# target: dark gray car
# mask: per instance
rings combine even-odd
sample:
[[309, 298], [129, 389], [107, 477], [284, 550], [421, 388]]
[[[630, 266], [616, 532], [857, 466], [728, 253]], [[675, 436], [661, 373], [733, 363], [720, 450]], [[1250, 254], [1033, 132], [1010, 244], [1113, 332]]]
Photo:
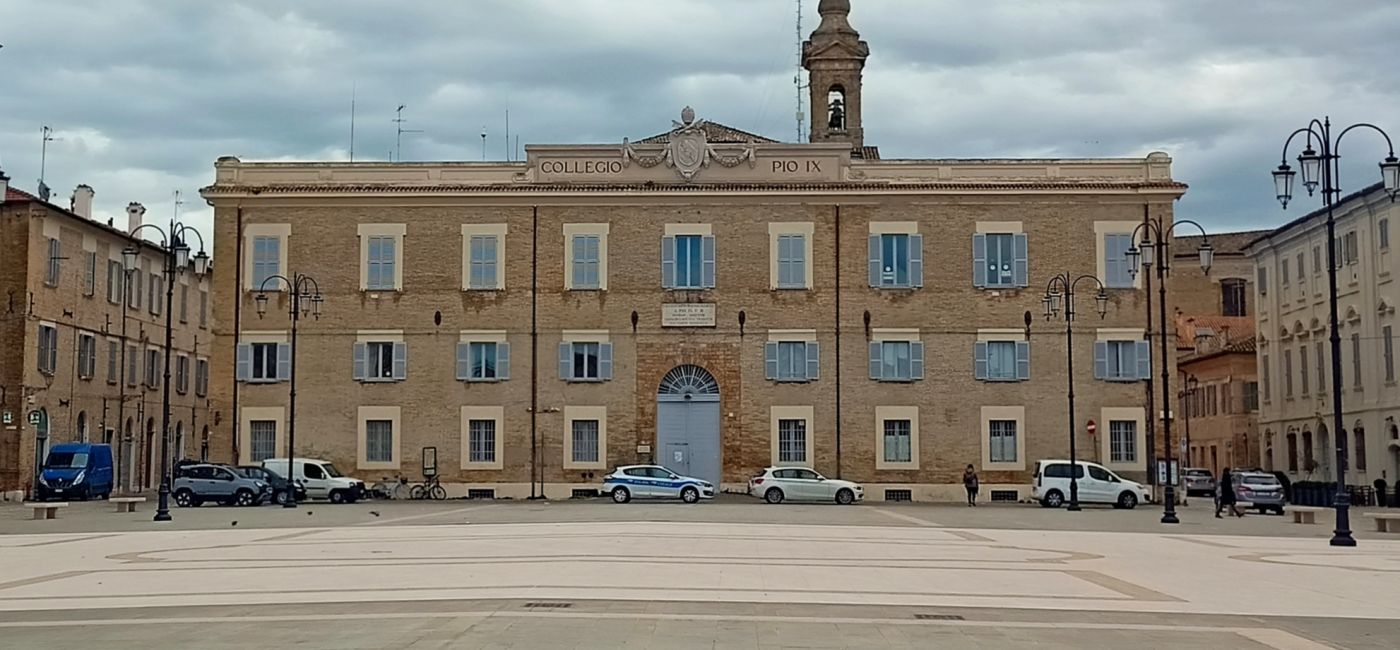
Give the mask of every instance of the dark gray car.
[[173, 491], [177, 505], [183, 507], [197, 507], [208, 500], [227, 505], [249, 506], [258, 505], [271, 496], [271, 487], [267, 482], [244, 476], [225, 466], [206, 464], [185, 466], [174, 482]]
[[1270, 511], [1280, 515], [1284, 514], [1285, 498], [1283, 487], [1274, 475], [1260, 472], [1238, 472], [1233, 474], [1233, 485], [1239, 504], [1249, 504], [1261, 514]]

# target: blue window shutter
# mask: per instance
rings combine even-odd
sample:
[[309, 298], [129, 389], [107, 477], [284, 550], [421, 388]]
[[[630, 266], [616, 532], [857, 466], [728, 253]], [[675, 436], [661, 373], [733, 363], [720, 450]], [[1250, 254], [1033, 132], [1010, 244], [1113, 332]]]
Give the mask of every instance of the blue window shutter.
[[974, 367], [975, 380], [983, 380], [987, 379], [988, 373], [988, 346], [986, 342], [975, 342]]
[[1152, 359], [1149, 341], [1137, 341], [1135, 344], [1137, 355], [1137, 379], [1149, 379], [1151, 376], [1151, 363]]
[[715, 237], [711, 235], [702, 237], [702, 257], [703, 261], [702, 270], [702, 286], [705, 288], [714, 288], [716, 285], [716, 244]]
[[806, 248], [807, 240], [806, 236], [794, 236], [790, 238], [791, 243], [792, 275], [792, 282], [794, 286], [807, 286], [810, 279], [806, 277]]
[[974, 286], [980, 288], [986, 286], [987, 280], [987, 265], [986, 236], [983, 234], [974, 234], [973, 239], [973, 280]]
[[922, 235], [915, 234], [909, 237], [910, 281], [912, 287], [923, 287], [923, 262]]
[[613, 348], [611, 343], [601, 343], [599, 346], [599, 360], [598, 364], [600, 380], [611, 380], [613, 376]]
[[456, 380], [467, 380], [470, 376], [470, 344], [458, 342], [456, 349]]
[[820, 350], [819, 343], [815, 341], [808, 341], [805, 346], [807, 355], [806, 376], [807, 380], [816, 380], [819, 378], [820, 358]]
[[883, 346], [881, 342], [875, 341], [869, 342], [869, 373], [871, 379], [879, 380], [883, 378], [882, 374], [883, 368], [883, 360], [882, 356]]
[[662, 287], [669, 289], [675, 287], [675, 238], [670, 236], [663, 237], [661, 249], [662, 267]]
[[869, 270], [869, 284], [872, 288], [881, 286], [882, 267], [881, 250], [880, 244], [881, 240], [880, 235], [871, 235], [869, 238], [869, 256], [868, 260]]
[[403, 342], [397, 342], [394, 344], [393, 377], [396, 380], [402, 380], [406, 379], [407, 344]]
[[1030, 376], [1030, 350], [1028, 341], [1017, 341], [1015, 344], [1016, 360], [1016, 376], [1018, 380], [1029, 380]]
[[510, 378], [510, 344], [503, 342], [496, 345], [497, 355], [497, 378], [500, 380], [506, 380]]
[[914, 380], [920, 380], [924, 378], [924, 346], [922, 342], [918, 341], [913, 341], [910, 345], [910, 378]]
[[353, 349], [353, 379], [362, 381], [365, 377], [365, 369], [367, 353], [367, 344], [363, 343], [355, 343]]
[[484, 239], [483, 251], [484, 267], [484, 288], [493, 289], [497, 288], [501, 286], [498, 264], [498, 237], [494, 236], [489, 236]]
[[576, 289], [581, 285], [588, 283], [585, 260], [587, 249], [587, 239], [583, 236], [576, 235], [572, 237], [572, 260], [570, 260], [572, 271], [572, 284]]
[[1096, 341], [1094, 345], [1094, 375], [1096, 379], [1108, 379], [1108, 342], [1104, 341]]
[[765, 344], [765, 378], [769, 380], [775, 380], [778, 376], [778, 342], [769, 342]]
[[568, 342], [564, 342], [559, 345], [559, 368], [560, 378], [567, 381], [572, 379], [572, 344]]
[[1024, 233], [1014, 234], [1013, 247], [1014, 255], [1013, 278], [1015, 286], [1020, 287], [1024, 287], [1028, 286], [1028, 235]]
[[291, 353], [292, 349], [289, 343], [280, 343], [277, 347], [278, 352], [277, 367], [277, 377], [279, 381], [288, 381], [291, 376]]
[[[238, 344], [236, 352], [236, 372], [238, 381], [248, 381], [251, 377], [251, 346], [248, 344]], [[129, 362], [128, 365], [134, 367], [134, 362]]]

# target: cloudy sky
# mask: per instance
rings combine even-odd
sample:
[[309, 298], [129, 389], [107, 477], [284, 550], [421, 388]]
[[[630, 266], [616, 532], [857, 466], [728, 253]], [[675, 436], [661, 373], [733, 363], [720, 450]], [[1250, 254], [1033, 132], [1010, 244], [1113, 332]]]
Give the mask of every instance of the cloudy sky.
[[[184, 194], [183, 214], [203, 225], [210, 215], [196, 191], [211, 180], [213, 159], [224, 154], [259, 160], [345, 160], [349, 157], [351, 92], [358, 96], [355, 160], [387, 159], [395, 144], [394, 108], [406, 104], [403, 144], [403, 160], [479, 160], [484, 126], [489, 158], [505, 158], [504, 120], [524, 143], [615, 142], [665, 131], [682, 106], [692, 104], [700, 116], [780, 139], [795, 139], [796, 0], [219, 0], [0, 0], [0, 165], [19, 187], [33, 192], [39, 176], [41, 125], [53, 127], [45, 178], [63, 203], [78, 182], [94, 186], [98, 216], [122, 219], [127, 201], [142, 201], [158, 218], [174, 212], [173, 191]], [[867, 142], [879, 145], [884, 157], [1141, 156], [1160, 149], [1174, 156], [1176, 177], [1192, 185], [1177, 212], [1216, 231], [1277, 225], [1317, 204], [1305, 200], [1287, 213], [1278, 211], [1269, 177], [1288, 131], [1327, 112], [1340, 122], [1375, 121], [1400, 134], [1400, 66], [1395, 55], [1400, 3], [1393, 0], [1072, 0], [853, 0], [852, 22], [871, 46], [865, 89]], [[1375, 183], [1384, 146], [1378, 137], [1361, 133], [1345, 148], [1344, 190]], [[804, 0], [805, 32], [816, 26], [816, 0]]]

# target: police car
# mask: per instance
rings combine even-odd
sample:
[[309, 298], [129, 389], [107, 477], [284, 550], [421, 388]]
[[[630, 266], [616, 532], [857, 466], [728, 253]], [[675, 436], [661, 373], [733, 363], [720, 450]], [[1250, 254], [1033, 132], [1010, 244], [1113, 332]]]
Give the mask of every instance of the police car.
[[644, 465], [618, 467], [604, 478], [603, 492], [609, 494], [615, 503], [626, 503], [635, 498], [650, 498], [673, 499], [678, 498], [686, 503], [695, 503], [702, 499], [713, 499], [715, 492], [713, 484], [704, 480], [690, 477], [681, 476], [661, 466]]

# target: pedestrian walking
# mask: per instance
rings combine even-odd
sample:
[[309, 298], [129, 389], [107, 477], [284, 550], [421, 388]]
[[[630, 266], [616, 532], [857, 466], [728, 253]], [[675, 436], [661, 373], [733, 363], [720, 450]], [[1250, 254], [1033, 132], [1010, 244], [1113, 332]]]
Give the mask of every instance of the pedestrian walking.
[[1243, 517], [1243, 512], [1237, 508], [1237, 497], [1234, 489], [1231, 469], [1227, 467], [1224, 470], [1218, 484], [1218, 495], [1215, 516], [1217, 518], [1221, 518], [1221, 510], [1228, 505], [1231, 513], [1238, 517]]
[[963, 481], [967, 496], [967, 502], [969, 507], [976, 507], [976, 499], [979, 489], [979, 480], [972, 464], [968, 464], [963, 475]]

